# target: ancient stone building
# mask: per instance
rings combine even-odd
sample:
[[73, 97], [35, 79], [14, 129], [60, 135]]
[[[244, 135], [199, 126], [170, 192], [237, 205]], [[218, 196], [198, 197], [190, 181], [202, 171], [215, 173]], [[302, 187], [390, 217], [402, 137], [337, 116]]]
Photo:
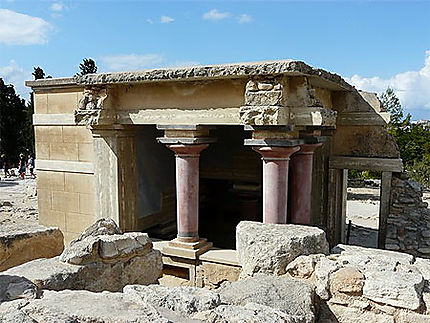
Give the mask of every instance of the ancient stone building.
[[[164, 246], [163, 255], [194, 260], [212, 245], [223, 248], [234, 248], [234, 229], [239, 220], [254, 220], [272, 223], [296, 223], [317, 225], [325, 230], [331, 245], [343, 241], [347, 169], [366, 169], [383, 171], [381, 197], [389, 195], [392, 172], [402, 171], [402, 164], [395, 144], [384, 128], [387, 118], [375, 95], [358, 91], [337, 75], [311, 67], [300, 61], [278, 61], [151, 70], [136, 72], [93, 74], [70, 78], [48, 79], [26, 82], [34, 91], [35, 108], [34, 123], [35, 128], [40, 224], [59, 226], [68, 242], [97, 219], [103, 217], [113, 218], [124, 231], [148, 231], [152, 236], [171, 241]], [[389, 203], [381, 202], [379, 246], [384, 246]]]

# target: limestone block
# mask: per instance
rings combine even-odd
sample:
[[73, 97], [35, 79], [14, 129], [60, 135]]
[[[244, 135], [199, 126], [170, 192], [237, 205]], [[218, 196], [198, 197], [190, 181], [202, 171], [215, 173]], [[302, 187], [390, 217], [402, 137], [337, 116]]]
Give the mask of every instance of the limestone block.
[[285, 125], [289, 124], [289, 112], [288, 108], [281, 106], [263, 106], [242, 106], [239, 111], [241, 124], [250, 125]]
[[363, 296], [376, 302], [412, 310], [418, 309], [420, 305], [420, 301], [424, 285], [424, 281], [422, 275], [416, 273], [410, 272], [378, 271], [366, 276], [363, 291]]
[[288, 224], [266, 224], [248, 221], [241, 221], [236, 228], [236, 246], [238, 254], [238, 260], [242, 267], [244, 274], [251, 276], [257, 272], [281, 275], [286, 272], [286, 266], [297, 257], [301, 255], [307, 255], [317, 253], [328, 253], [328, 244], [326, 240], [324, 231], [316, 227]]
[[227, 284], [217, 290], [220, 294], [222, 303], [245, 306], [246, 304], [253, 303], [271, 307], [274, 309], [279, 310], [287, 314], [301, 317], [307, 319], [307, 322], [313, 322], [315, 317], [314, 298], [314, 292], [312, 287], [305, 282], [286, 277], [281, 277], [258, 274], [254, 277]]
[[40, 209], [40, 205], [39, 208], [39, 223], [46, 226], [53, 226], [58, 227], [61, 231], [65, 231], [66, 227], [66, 212], [60, 211], [48, 210]]
[[62, 127], [60, 126], [35, 126], [35, 138], [37, 142], [61, 143], [63, 142], [62, 131]]
[[340, 268], [340, 266], [338, 262], [334, 260], [327, 258], [321, 258], [318, 262], [315, 267], [315, 290], [317, 294], [320, 298], [324, 300], [328, 300], [331, 296], [329, 290], [329, 279], [331, 274]]
[[37, 142], [36, 140], [35, 145], [36, 159], [50, 159], [49, 147], [49, 143], [45, 142]]
[[57, 191], [64, 191], [65, 187], [65, 179], [64, 172], [44, 171], [40, 170], [42, 171], [38, 171], [37, 182], [37, 188], [40, 189], [42, 188]]
[[79, 241], [81, 241], [89, 237], [94, 237], [102, 235], [122, 234], [122, 232], [114, 220], [102, 218], [93, 223], [92, 225], [85, 229], [85, 230], [78, 238], [71, 242], [70, 246], [71, 245]]
[[233, 282], [238, 280], [241, 271], [240, 267], [215, 263], [208, 262], [204, 262], [197, 267], [197, 271], [196, 280], [200, 283], [199, 287], [203, 287], [207, 288], [212, 289], [220, 287], [222, 283], [227, 282]]
[[114, 258], [131, 258], [137, 256], [143, 256], [152, 250], [152, 243], [147, 234], [136, 232], [129, 232], [129, 233], [109, 235], [101, 235], [94, 237], [91, 236], [80, 241], [75, 242], [66, 247], [60, 258], [61, 261], [73, 264], [86, 264], [96, 262], [108, 262]]
[[77, 143], [83, 143], [92, 144], [93, 139], [91, 131], [85, 126], [63, 126], [63, 142], [70, 143], [74, 142]]
[[18, 299], [36, 299], [38, 292], [38, 287], [29, 280], [23, 277], [7, 275], [0, 275], [0, 303], [7, 301], [10, 301]]
[[76, 143], [52, 143], [51, 141], [50, 146], [50, 159], [55, 160], [70, 160], [77, 161], [79, 160], [78, 149], [78, 144]]
[[73, 212], [78, 213], [79, 211], [79, 195], [78, 193], [74, 193], [58, 191], [53, 191], [52, 194], [52, 210], [56, 211], [69, 212]]
[[71, 192], [91, 194], [95, 193], [94, 175], [92, 174], [67, 173], [65, 173], [65, 189], [67, 192]]
[[142, 286], [136, 285], [125, 286], [123, 291], [126, 296], [126, 298], [138, 304], [149, 305], [170, 310], [181, 313], [185, 315], [190, 315], [196, 312], [213, 309], [220, 304], [220, 298], [219, 294], [205, 289], [184, 286], [182, 287], [168, 287], [157, 285]]
[[[95, 201], [96, 197], [95, 194], [83, 194], [79, 193], [79, 211], [81, 214], [94, 215], [95, 215], [96, 212], [95, 207]], [[89, 224], [94, 223], [94, 221]], [[85, 228], [88, 227], [87, 225]], [[84, 230], [79, 231], [80, 232]]]
[[66, 212], [65, 219], [65, 230], [68, 232], [80, 233], [82, 232], [95, 221], [95, 215], [83, 214], [80, 213]]
[[47, 108], [48, 103], [47, 99], [48, 95], [45, 93], [34, 93], [34, 104], [35, 114], [46, 114], [48, 111], [48, 106]]
[[93, 144], [91, 143], [78, 143], [78, 152], [79, 156], [78, 157], [79, 161], [85, 161], [92, 162], [94, 159], [94, 153]]
[[247, 92], [245, 96], [245, 105], [250, 106], [273, 106], [282, 105], [282, 91], [278, 91], [272, 90], [274, 91], [265, 91], [251, 92]]
[[396, 314], [395, 321], [397, 323], [430, 323], [430, 315], [425, 315], [413, 312], [400, 311], [397, 316]]
[[0, 228], [0, 271], [26, 262], [35, 259], [45, 257], [53, 257], [61, 253], [63, 249], [63, 236], [60, 230], [51, 227], [49, 228], [38, 225], [2, 225]]
[[77, 109], [78, 103], [78, 93], [74, 92], [52, 93], [52, 92], [48, 94], [47, 102], [48, 100], [48, 113], [52, 114], [56, 114], [73, 113]]
[[211, 310], [199, 312], [193, 316], [194, 319], [198, 319], [207, 322], [219, 322], [240, 323], [244, 322], [251, 323], [309, 323], [310, 321], [303, 317], [296, 315], [290, 315], [278, 310], [271, 308], [271, 307], [253, 303], [249, 303], [244, 306], [226, 305], [221, 305]]

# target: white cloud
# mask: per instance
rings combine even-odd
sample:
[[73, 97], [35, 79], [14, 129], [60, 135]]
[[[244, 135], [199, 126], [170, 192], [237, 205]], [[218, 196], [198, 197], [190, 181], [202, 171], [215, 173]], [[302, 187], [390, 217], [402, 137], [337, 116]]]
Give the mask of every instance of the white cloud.
[[423, 68], [417, 71], [409, 71], [397, 74], [390, 78], [386, 79], [378, 77], [378, 76], [366, 78], [359, 75], [354, 75], [350, 78], [344, 78], [350, 83], [358, 88], [358, 89], [380, 93], [385, 91], [389, 87], [393, 88], [401, 101], [403, 107], [409, 110], [426, 110], [429, 114], [428, 119], [430, 116], [430, 50], [427, 50]]
[[59, 2], [55, 2], [50, 6], [50, 10], [57, 12], [61, 12], [65, 10], [67, 8], [63, 3]]
[[8, 66], [0, 66], [0, 78], [3, 78], [6, 84], [13, 84], [17, 93], [24, 99], [28, 99], [28, 95], [31, 90], [25, 86], [24, 81], [33, 79], [31, 73], [26, 71], [22, 68], [13, 60], [11, 60]]
[[238, 16], [238, 22], [241, 23], [250, 23], [252, 21], [252, 17], [250, 15], [246, 14], [242, 14]]
[[0, 9], [0, 43], [11, 45], [20, 45], [43, 44], [48, 41], [48, 33], [52, 28], [50, 24], [41, 18], [29, 16], [29, 15], [19, 13], [6, 9]]
[[168, 16], [164, 16], [164, 15], [160, 17], [160, 23], [169, 23], [174, 21], [174, 18]]
[[217, 9], [213, 9], [203, 14], [203, 19], [213, 21], [218, 21], [229, 17], [231, 13], [227, 12], [219, 12]]
[[153, 20], [148, 18], [147, 20], [146, 18], [146, 22], [150, 24], [153, 24]]
[[106, 66], [108, 70], [116, 71], [137, 70], [158, 67], [163, 64], [164, 64], [165, 60], [163, 56], [159, 54], [148, 54], [144, 55], [128, 54], [122, 55], [108, 55], [101, 58], [102, 63]]

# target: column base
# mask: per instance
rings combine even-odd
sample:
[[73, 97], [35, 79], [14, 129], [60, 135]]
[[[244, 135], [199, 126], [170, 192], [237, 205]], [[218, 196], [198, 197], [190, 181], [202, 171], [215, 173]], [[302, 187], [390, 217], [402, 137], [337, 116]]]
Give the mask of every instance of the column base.
[[162, 253], [165, 255], [183, 258], [190, 259], [197, 259], [198, 256], [211, 249], [213, 245], [212, 243], [207, 241], [207, 239], [201, 238], [195, 242], [185, 242], [180, 240], [176, 238], [176, 239], [169, 241], [168, 245], [163, 248]]

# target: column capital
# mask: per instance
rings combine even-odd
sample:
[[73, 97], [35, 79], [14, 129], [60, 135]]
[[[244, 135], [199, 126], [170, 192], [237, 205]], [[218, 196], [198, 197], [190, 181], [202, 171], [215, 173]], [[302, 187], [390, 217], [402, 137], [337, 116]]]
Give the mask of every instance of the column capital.
[[323, 145], [323, 143], [316, 143], [310, 144], [306, 143], [301, 145], [300, 146], [300, 151], [296, 153], [299, 154], [313, 154], [317, 148]]
[[262, 156], [263, 160], [289, 160], [291, 155], [300, 150], [300, 146], [279, 147], [269, 146], [259, 146], [255, 147], [252, 147], [253, 150], [257, 152]]
[[182, 157], [199, 157], [200, 153], [210, 145], [208, 144], [193, 144], [189, 145], [181, 144], [169, 144], [165, 145], [171, 150], [174, 151], [177, 156]]

